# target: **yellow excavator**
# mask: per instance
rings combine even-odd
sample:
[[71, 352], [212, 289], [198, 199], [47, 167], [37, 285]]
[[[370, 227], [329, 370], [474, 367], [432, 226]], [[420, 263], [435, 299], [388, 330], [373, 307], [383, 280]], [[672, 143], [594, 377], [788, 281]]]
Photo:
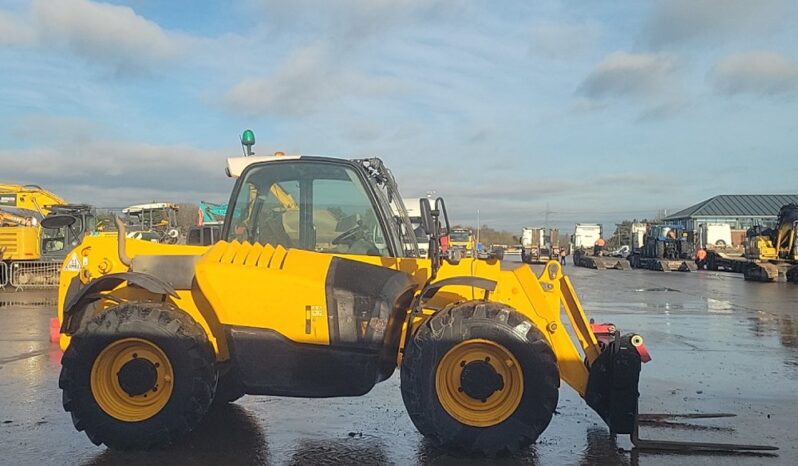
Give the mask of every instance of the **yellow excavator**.
[[[361, 396], [400, 369], [401, 395], [411, 420], [422, 434], [441, 447], [463, 453], [494, 455], [526, 448], [546, 429], [557, 407], [560, 379], [575, 389], [616, 434], [630, 434], [638, 448], [718, 450], [773, 449], [765, 446], [654, 442], [637, 436], [638, 376], [648, 354], [639, 334], [622, 334], [612, 325], [594, 326], [588, 319], [570, 281], [556, 261], [549, 262], [537, 277], [527, 265], [504, 271], [496, 257], [458, 259], [442, 254], [439, 241], [451, 231], [444, 200], [420, 199], [421, 219], [430, 237], [428, 258], [418, 258], [415, 235], [394, 178], [378, 158], [348, 160], [305, 156], [245, 156], [228, 160], [228, 174], [236, 179], [220, 241], [209, 247], [150, 243], [127, 238], [121, 221], [118, 236], [87, 236], [75, 250], [81, 268], [61, 273], [58, 310], [63, 354], [59, 386], [63, 392], [63, 404], [77, 430], [84, 431], [92, 442], [116, 449], [149, 449], [173, 443], [198, 426], [212, 405], [232, 402], [245, 394], [300, 397]], [[287, 208], [273, 188], [275, 184], [295, 201], [296, 208]]]
[[0, 258], [5, 261], [37, 260], [41, 257], [39, 221], [49, 213], [52, 205], [66, 204], [62, 198], [53, 193], [35, 185], [0, 184]]
[[768, 228], [764, 229], [756, 227], [748, 231], [745, 246], [745, 256], [748, 261], [744, 270], [745, 278], [750, 280], [765, 281], [773, 281], [781, 279], [798, 283], [798, 241], [796, 241], [796, 235], [798, 231], [798, 204], [788, 204], [781, 207], [775, 228]]
[[88, 205], [68, 204], [59, 196], [39, 186], [34, 185], [0, 184], [0, 260], [5, 265], [0, 271], [0, 285], [10, 284], [18, 288], [29, 286], [56, 286], [58, 282], [58, 270], [68, 251], [78, 244], [84, 232], [93, 230], [95, 222], [94, 210]]

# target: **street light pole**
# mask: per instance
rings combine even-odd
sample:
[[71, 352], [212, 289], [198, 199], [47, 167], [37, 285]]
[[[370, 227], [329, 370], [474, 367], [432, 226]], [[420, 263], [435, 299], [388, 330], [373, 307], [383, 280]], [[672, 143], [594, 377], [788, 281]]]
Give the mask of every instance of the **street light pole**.
[[475, 246], [474, 244], [475, 249], [478, 249], [478, 245], [480, 240], [480, 212], [478, 208], [477, 210], [477, 232]]

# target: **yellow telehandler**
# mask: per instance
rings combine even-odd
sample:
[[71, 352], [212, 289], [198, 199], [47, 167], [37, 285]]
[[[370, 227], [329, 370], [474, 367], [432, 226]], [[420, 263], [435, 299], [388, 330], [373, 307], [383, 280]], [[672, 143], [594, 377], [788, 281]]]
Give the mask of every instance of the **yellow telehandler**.
[[[439, 239], [450, 231], [444, 200], [420, 200], [424, 228], [431, 236], [428, 258], [418, 258], [416, 239], [394, 179], [378, 158], [351, 160], [301, 156], [246, 156], [228, 159], [228, 174], [236, 179], [220, 241], [211, 247], [159, 244], [126, 238], [121, 221], [119, 236], [89, 236], [75, 249], [81, 268], [62, 272], [59, 295], [63, 356], [59, 385], [63, 392], [63, 405], [79, 431], [84, 431], [92, 442], [116, 449], [146, 449], [173, 443], [199, 425], [211, 405], [231, 402], [245, 394], [302, 397], [360, 396], [400, 368], [402, 398], [417, 429], [441, 447], [461, 452], [494, 455], [526, 448], [546, 429], [557, 406], [560, 379], [571, 385], [617, 434], [631, 434], [636, 446], [685, 449], [685, 443], [666, 446], [637, 438], [638, 380], [642, 361], [648, 357], [639, 335], [619, 333], [608, 325], [595, 334], [570, 283], [557, 262], [549, 262], [539, 277], [526, 265], [503, 271], [497, 258], [453, 260], [441, 253]], [[757, 446], [692, 444], [693, 449], [766, 448]], [[286, 207], [285, 198], [295, 200], [295, 206]]]

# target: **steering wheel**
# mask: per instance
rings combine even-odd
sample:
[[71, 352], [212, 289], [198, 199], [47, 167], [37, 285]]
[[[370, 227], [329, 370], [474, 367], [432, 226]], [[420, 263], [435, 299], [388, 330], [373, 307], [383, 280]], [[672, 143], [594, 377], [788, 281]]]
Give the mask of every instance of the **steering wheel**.
[[358, 233], [363, 234], [363, 227], [358, 221], [358, 224], [346, 231], [337, 236], [330, 241], [334, 245], [342, 244], [347, 244], [353, 242], [357, 237]]

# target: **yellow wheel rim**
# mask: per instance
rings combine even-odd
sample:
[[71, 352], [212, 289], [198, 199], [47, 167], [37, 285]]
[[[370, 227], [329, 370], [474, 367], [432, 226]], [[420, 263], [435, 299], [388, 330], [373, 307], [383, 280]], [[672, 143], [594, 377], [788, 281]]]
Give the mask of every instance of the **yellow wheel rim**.
[[[522, 370], [517, 360], [509, 350], [495, 342], [482, 339], [470, 339], [457, 344], [446, 353], [440, 361], [436, 370], [436, 390], [440, 404], [448, 414], [461, 423], [476, 427], [489, 427], [499, 424], [512, 415], [519, 406], [524, 391]], [[501, 386], [487, 395], [483, 393], [475, 397], [475, 390], [463, 385], [485, 378], [475, 379], [473, 370], [468, 372], [477, 365], [482, 373], [488, 372], [488, 379], [501, 380]]]
[[[127, 422], [140, 422], [155, 416], [167, 404], [173, 391], [174, 375], [173, 369], [167, 356], [155, 343], [139, 338], [126, 338], [114, 342], [105, 348], [95, 359], [91, 373], [91, 390], [95, 400], [102, 410], [113, 418]], [[131, 372], [132, 366], [144, 367], [146, 378], [142, 386], [142, 377], [131, 377], [142, 372]], [[136, 383], [136, 390], [131, 390], [130, 383]]]

